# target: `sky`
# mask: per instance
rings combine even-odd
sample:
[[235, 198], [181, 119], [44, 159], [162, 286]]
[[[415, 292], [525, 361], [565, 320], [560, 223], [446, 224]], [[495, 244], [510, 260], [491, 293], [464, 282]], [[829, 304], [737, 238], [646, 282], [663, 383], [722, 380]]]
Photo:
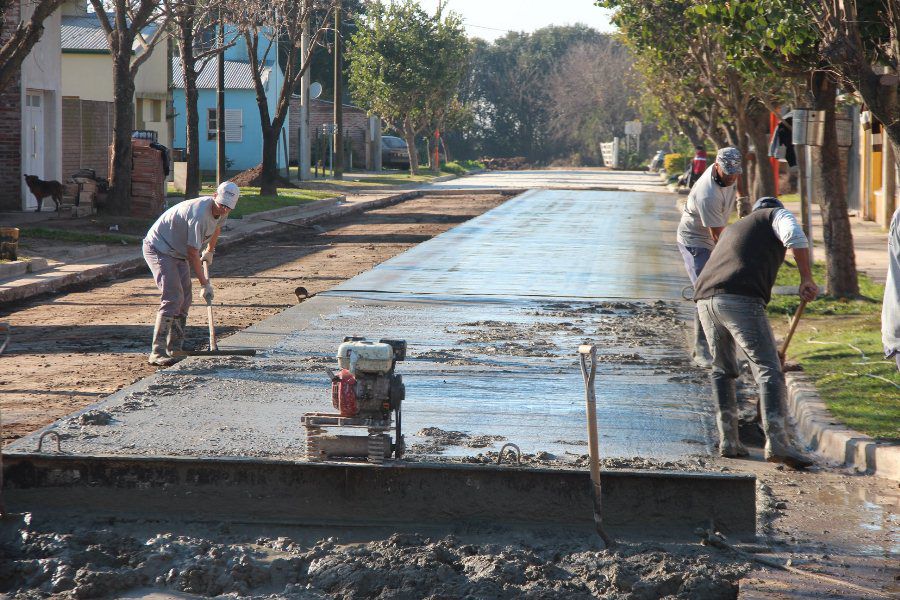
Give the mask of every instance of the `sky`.
[[[609, 11], [594, 6], [594, 0], [443, 0], [444, 8], [455, 11], [463, 17], [468, 34], [472, 37], [478, 37], [490, 41], [503, 36], [509, 31], [521, 31], [530, 32], [549, 25], [567, 25], [582, 23], [599, 30], [608, 32], [614, 30], [608, 19]], [[439, 0], [418, 0], [421, 6], [431, 14], [435, 11]]]

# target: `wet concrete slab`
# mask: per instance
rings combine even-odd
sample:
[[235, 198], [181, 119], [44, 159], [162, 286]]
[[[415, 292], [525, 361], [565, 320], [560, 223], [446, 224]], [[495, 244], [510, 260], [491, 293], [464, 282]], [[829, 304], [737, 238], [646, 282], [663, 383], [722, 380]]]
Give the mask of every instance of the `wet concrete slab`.
[[679, 300], [687, 282], [674, 240], [677, 218], [672, 194], [601, 192], [562, 190], [532, 190], [491, 211], [418, 246], [335, 288], [331, 293], [344, 295], [361, 293], [516, 298], [535, 297], [585, 299], [611, 298]]
[[599, 190], [614, 190], [644, 192], [667, 192], [664, 180], [659, 175], [642, 171], [616, 171], [594, 168], [563, 168], [552, 169], [486, 172], [429, 185], [429, 189], [445, 190], [452, 189], [491, 189], [514, 188], [534, 189]]
[[[597, 385], [601, 456], [608, 459], [639, 457], [647, 477], [611, 479], [609, 494], [621, 499], [645, 492], [663, 523], [686, 525], [676, 511], [662, 509], [691, 488], [691, 520], [715, 510], [715, 494], [735, 495], [741, 508], [721, 522], [744, 532], [754, 517], [753, 477], [724, 473], [708, 482], [699, 470], [717, 465], [712, 457], [712, 413], [703, 373], [688, 365], [682, 326], [690, 307], [679, 298], [686, 281], [671, 237], [676, 216], [671, 196], [644, 193], [547, 191], [527, 193], [366, 273], [221, 342], [220, 347], [257, 348], [257, 357], [190, 358], [48, 427], [62, 437], [62, 456], [36, 452], [40, 431], [10, 446], [10, 465], [25, 468], [20, 490], [9, 494], [26, 502], [57, 492], [68, 496], [105, 472], [122, 475], [125, 480], [110, 479], [112, 486], [129, 489], [146, 485], [128, 473], [158, 473], [162, 466], [145, 469], [147, 462], [186, 461], [192, 465], [177, 481], [247, 481], [247, 472], [265, 472], [275, 462], [286, 467], [293, 482], [304, 461], [304, 434], [299, 418], [306, 412], [332, 411], [325, 366], [335, 368], [335, 350], [346, 335], [408, 340], [408, 359], [397, 367], [406, 385], [403, 419], [409, 460], [389, 468], [413, 468], [405, 486], [437, 496], [473, 480], [467, 472], [445, 463], [446, 475], [432, 475], [428, 485], [414, 468], [438, 460], [464, 462], [512, 441], [526, 454], [546, 453], [586, 482], [583, 457], [587, 452], [583, 383], [575, 353], [580, 344], [590, 342], [599, 346]], [[530, 489], [528, 469], [515, 469], [508, 483], [497, 477], [490, 485], [522, 491]], [[585, 505], [586, 484], [575, 496], [561, 487], [557, 497], [532, 500]], [[655, 464], [695, 471], [690, 482], [651, 470]], [[302, 488], [304, 493], [329, 495], [336, 490]], [[234, 461], [250, 466], [248, 471], [233, 472]], [[330, 464], [323, 468], [345, 469], [348, 465]]]
[[[408, 390], [403, 414], [408, 446], [420, 453], [459, 457], [497, 449], [508, 440], [527, 453], [546, 452], [562, 458], [587, 453], [582, 382], [574, 351], [581, 342], [599, 345], [598, 404], [602, 456], [670, 461], [710, 456], [711, 410], [704, 391], [702, 374], [692, 370], [680, 345], [685, 303], [677, 301], [685, 281], [674, 245], [660, 242], [673, 228], [674, 212], [670, 196], [636, 193], [547, 191], [527, 193], [336, 288], [227, 340], [228, 345], [257, 348], [261, 355], [252, 359], [191, 359], [119, 392], [94, 407], [57, 423], [67, 452], [172, 456], [257, 456], [302, 458], [304, 446], [300, 417], [307, 412], [331, 410], [325, 366], [334, 367], [333, 353], [345, 335], [408, 340], [409, 360], [398, 367]], [[456, 443], [413, 435], [427, 427], [469, 435]], [[35, 435], [16, 442], [15, 450], [34, 451]], [[97, 425], [96, 411], [110, 415], [108, 421]]]

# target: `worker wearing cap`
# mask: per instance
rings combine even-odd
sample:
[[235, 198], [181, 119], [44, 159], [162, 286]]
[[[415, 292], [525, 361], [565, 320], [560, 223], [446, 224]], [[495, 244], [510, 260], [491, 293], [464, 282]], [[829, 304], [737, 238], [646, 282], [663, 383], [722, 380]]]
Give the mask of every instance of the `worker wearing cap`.
[[[733, 147], [719, 149], [714, 163], [703, 172], [692, 188], [683, 209], [677, 232], [676, 243], [683, 257], [688, 276], [694, 286], [720, 236], [726, 225], [735, 204], [737, 180], [742, 171], [740, 150]], [[711, 363], [711, 355], [698, 317], [695, 311], [692, 356], [695, 363], [708, 368]]]
[[191, 269], [203, 288], [202, 297], [208, 303], [212, 303], [214, 291], [202, 268], [202, 263], [211, 264], [221, 227], [230, 212], [236, 205], [240, 192], [238, 186], [232, 182], [222, 182], [212, 196], [206, 196], [181, 202], [164, 212], [149, 230], [143, 242], [143, 254], [161, 294], [161, 301], [154, 328], [149, 363], [158, 366], [168, 366], [177, 362], [173, 352], [181, 350], [184, 338], [187, 314], [191, 304]]
[[788, 248], [792, 250], [801, 278], [799, 294], [806, 301], [813, 300], [819, 292], [810, 270], [808, 241], [796, 219], [777, 198], [765, 197], [755, 202], [751, 214], [725, 229], [696, 282], [694, 297], [713, 358], [711, 377], [720, 441], [719, 452], [724, 457], [744, 456], [748, 453], [738, 438], [738, 411], [734, 383], [740, 372], [735, 353], [735, 345], [739, 346], [747, 357], [759, 390], [762, 422], [766, 437], [765, 454], [766, 461], [783, 463], [793, 468], [803, 468], [813, 464], [792, 446], [784, 429], [786, 391], [781, 362], [765, 308], [771, 297], [771, 290]]

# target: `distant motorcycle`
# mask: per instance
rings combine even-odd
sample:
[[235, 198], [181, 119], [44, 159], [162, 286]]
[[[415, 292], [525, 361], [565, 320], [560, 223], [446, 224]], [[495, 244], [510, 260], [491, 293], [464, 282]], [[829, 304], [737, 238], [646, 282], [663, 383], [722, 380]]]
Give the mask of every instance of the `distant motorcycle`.
[[663, 150], [659, 150], [652, 159], [649, 165], [649, 172], [655, 173], [659, 171], [662, 166], [664, 162], [665, 153]]

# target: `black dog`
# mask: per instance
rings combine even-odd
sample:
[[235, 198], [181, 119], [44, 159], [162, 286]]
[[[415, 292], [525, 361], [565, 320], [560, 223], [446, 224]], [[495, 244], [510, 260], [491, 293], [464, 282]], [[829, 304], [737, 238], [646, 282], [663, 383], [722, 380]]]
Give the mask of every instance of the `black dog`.
[[36, 176], [24, 174], [26, 184], [31, 192], [37, 200], [38, 204], [36, 212], [40, 212], [42, 208], [42, 202], [45, 197], [51, 197], [54, 201], [56, 205], [56, 210], [58, 211], [63, 197], [64, 187], [59, 181], [46, 181], [42, 180]]

